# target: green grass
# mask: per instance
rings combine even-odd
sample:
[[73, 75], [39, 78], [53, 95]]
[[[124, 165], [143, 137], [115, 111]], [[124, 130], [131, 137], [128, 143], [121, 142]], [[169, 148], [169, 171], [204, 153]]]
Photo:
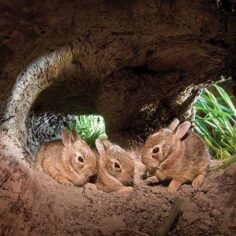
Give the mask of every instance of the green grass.
[[216, 171], [225, 169], [229, 166], [236, 162], [236, 155], [230, 157], [226, 159], [225, 159], [221, 165], [217, 167], [212, 169], [211, 171]]
[[228, 158], [236, 154], [236, 109], [230, 97], [224, 89], [217, 85], [213, 86], [214, 93], [209, 91], [208, 89], [204, 89], [201, 94], [195, 105], [196, 114], [195, 121], [195, 130], [205, 141], [209, 146], [213, 158], [218, 159], [223, 159]]
[[80, 115], [78, 116], [74, 116], [75, 120], [74, 122], [69, 124], [67, 128], [70, 130], [74, 130], [80, 135], [81, 139], [82, 139], [88, 143], [91, 147], [95, 147], [95, 141], [97, 138], [102, 139], [107, 138], [106, 132], [105, 129], [105, 122], [102, 116], [94, 115]]

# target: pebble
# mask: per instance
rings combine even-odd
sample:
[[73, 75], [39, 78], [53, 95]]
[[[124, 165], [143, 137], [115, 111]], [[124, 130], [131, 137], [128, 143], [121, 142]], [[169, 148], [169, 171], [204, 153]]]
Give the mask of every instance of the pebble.
[[203, 193], [202, 192], [198, 192], [195, 196], [195, 200], [197, 201], [199, 206], [202, 208], [208, 208], [210, 205], [211, 200]]
[[114, 233], [115, 232], [120, 229], [125, 228], [126, 225], [124, 221], [124, 217], [122, 216], [118, 216], [115, 215], [107, 217], [101, 219], [99, 223], [101, 227], [101, 232], [102, 230], [103, 235], [110, 235]]
[[189, 225], [193, 223], [199, 219], [199, 217], [197, 213], [191, 212], [184, 212], [182, 215], [183, 218], [187, 223]]
[[188, 200], [189, 201], [184, 201], [183, 199], [183, 205], [181, 206], [181, 210], [184, 212], [199, 212], [199, 208], [195, 202], [192, 202]]
[[215, 209], [213, 209], [211, 213], [214, 217], [217, 217], [221, 215], [221, 212], [219, 210]]
[[207, 232], [209, 230], [209, 226], [201, 224], [200, 223], [199, 228], [205, 232]]

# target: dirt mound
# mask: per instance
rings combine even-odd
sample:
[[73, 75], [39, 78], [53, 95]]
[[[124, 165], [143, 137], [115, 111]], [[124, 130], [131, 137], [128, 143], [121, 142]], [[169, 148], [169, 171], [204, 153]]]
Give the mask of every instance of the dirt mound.
[[[0, 163], [0, 235], [166, 235], [163, 233], [168, 231], [168, 235], [236, 235], [236, 205], [235, 196], [236, 164], [223, 171], [215, 172], [210, 174], [207, 178], [203, 186], [199, 189], [194, 189], [189, 185], [184, 185], [176, 195], [168, 194], [166, 186], [161, 185], [155, 186], [148, 186], [141, 183], [135, 187], [135, 192], [127, 196], [81, 188], [73, 187], [66, 187], [57, 183], [50, 177], [42, 173], [34, 172], [31, 168], [23, 166], [12, 159], [1, 156]], [[176, 201], [178, 204], [177, 212], [172, 206], [176, 206]]]

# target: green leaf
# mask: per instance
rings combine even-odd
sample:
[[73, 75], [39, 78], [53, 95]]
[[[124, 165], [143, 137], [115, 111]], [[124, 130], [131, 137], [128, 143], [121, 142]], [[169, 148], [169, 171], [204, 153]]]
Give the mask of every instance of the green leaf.
[[195, 123], [195, 130], [205, 141], [207, 143], [214, 158], [223, 159], [235, 154], [236, 146], [236, 109], [230, 97], [224, 89], [218, 85], [214, 85], [213, 88], [214, 88], [213, 92], [209, 91], [208, 89], [204, 89], [201, 94], [196, 103], [194, 108], [196, 112]]
[[75, 122], [71, 124], [69, 124], [67, 128], [71, 130], [75, 130], [79, 135], [80, 133], [81, 138], [85, 141], [92, 147], [96, 146], [95, 145], [95, 140], [98, 138], [107, 138], [107, 135], [105, 129], [105, 122], [103, 118], [103, 117], [96, 115], [80, 115], [73, 117], [75, 118]]

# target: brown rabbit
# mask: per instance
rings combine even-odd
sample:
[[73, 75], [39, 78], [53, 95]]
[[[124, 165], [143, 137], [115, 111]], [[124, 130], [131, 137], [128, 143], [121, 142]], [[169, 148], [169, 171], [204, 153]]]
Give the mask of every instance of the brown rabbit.
[[134, 172], [134, 162], [132, 158], [121, 148], [117, 145], [113, 144], [107, 140], [101, 140], [97, 139], [95, 143], [96, 143], [96, 147], [99, 154], [98, 161], [98, 170], [96, 184], [97, 188], [106, 192], [112, 192], [116, 191], [122, 193], [127, 193], [133, 191], [132, 184], [133, 186]]
[[96, 156], [94, 153], [85, 141], [81, 140], [79, 136], [76, 132], [72, 132], [65, 129], [62, 133], [62, 140], [53, 141], [48, 143], [44, 143], [40, 148], [36, 155], [35, 164], [35, 169], [43, 171], [47, 173], [60, 183], [66, 185], [71, 185], [82, 186], [88, 182], [90, 177], [96, 174]]
[[171, 180], [168, 189], [169, 192], [176, 192], [183, 183], [192, 182], [192, 186], [200, 187], [204, 181], [209, 166], [210, 158], [208, 150], [202, 139], [197, 135], [189, 130], [191, 126], [191, 122], [186, 121], [179, 125], [179, 120], [174, 118], [174, 121], [170, 124], [168, 128], [163, 128], [148, 137], [144, 146], [142, 154], [142, 161], [153, 176], [146, 179], [147, 182], [159, 182], [165, 180]]

